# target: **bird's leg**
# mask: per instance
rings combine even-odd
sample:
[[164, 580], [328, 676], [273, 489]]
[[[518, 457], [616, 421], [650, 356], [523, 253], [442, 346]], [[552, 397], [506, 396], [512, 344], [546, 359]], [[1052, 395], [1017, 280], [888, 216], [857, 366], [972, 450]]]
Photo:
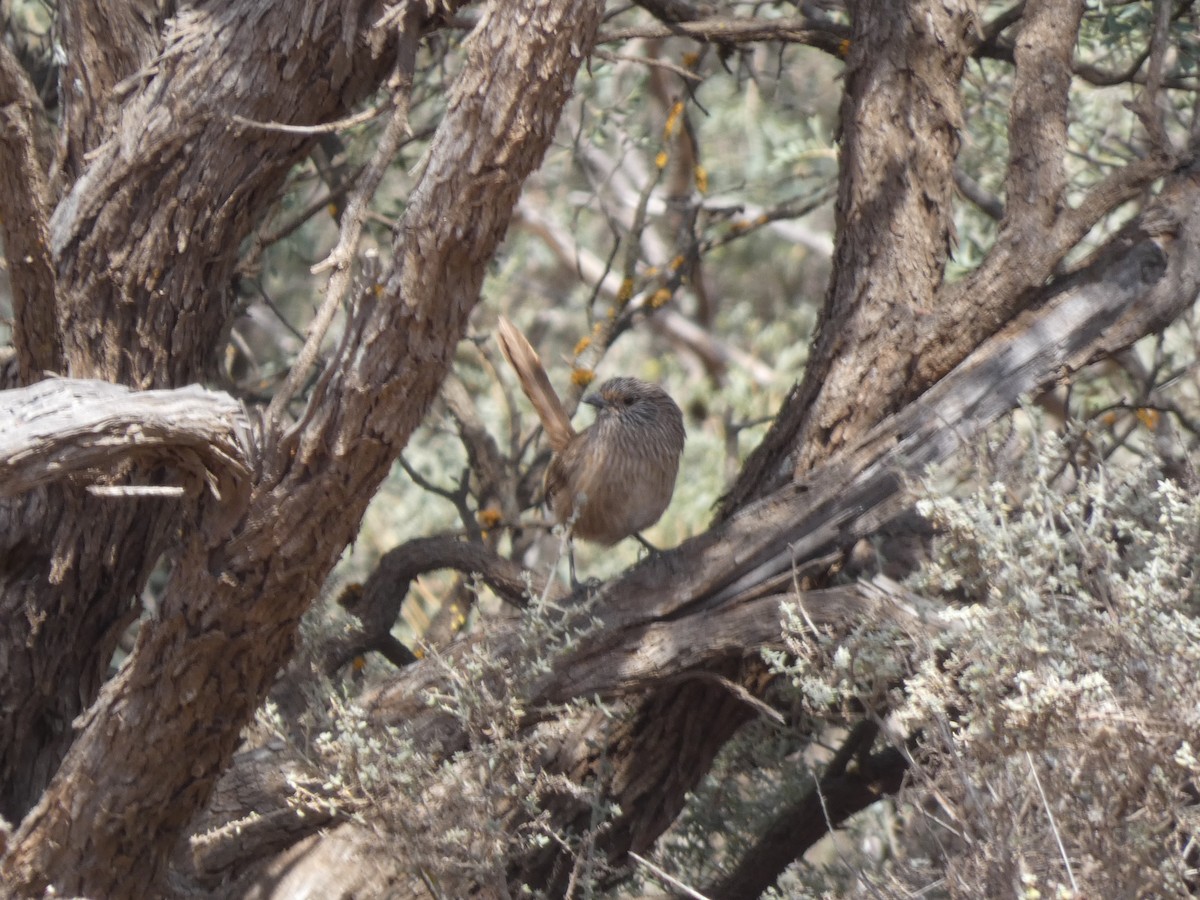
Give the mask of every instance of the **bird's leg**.
[[567, 550], [569, 566], [569, 576], [572, 591], [576, 590], [582, 585], [577, 578], [574, 555], [574, 546], [573, 539], [568, 538], [567, 545]]

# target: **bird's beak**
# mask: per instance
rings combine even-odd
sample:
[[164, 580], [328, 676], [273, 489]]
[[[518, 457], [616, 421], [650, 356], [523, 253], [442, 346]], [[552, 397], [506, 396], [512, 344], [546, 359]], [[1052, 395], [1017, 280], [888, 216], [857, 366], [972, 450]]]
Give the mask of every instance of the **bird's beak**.
[[592, 406], [599, 410], [603, 408], [607, 405], [604, 400], [600, 395], [594, 393], [583, 397], [581, 401]]

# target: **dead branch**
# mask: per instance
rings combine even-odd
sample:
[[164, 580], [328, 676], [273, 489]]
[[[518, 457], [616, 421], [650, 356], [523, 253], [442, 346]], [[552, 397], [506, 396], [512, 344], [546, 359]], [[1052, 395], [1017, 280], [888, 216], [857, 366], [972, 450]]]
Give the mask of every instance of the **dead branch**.
[[172, 465], [217, 487], [218, 480], [231, 483], [243, 482], [252, 469], [247, 423], [243, 407], [228, 395], [193, 386], [177, 390], [137, 392], [118, 385], [92, 380], [49, 379], [25, 388], [0, 392], [0, 419], [10, 424], [0, 435], [0, 496], [11, 496], [83, 471], [110, 472], [129, 460]]
[[383, 653], [396, 665], [405, 665], [416, 658], [395, 653], [396, 643], [390, 632], [398, 617], [401, 605], [414, 578], [422, 574], [443, 569], [455, 570], [468, 577], [477, 577], [508, 603], [518, 607], [525, 607], [529, 593], [540, 594], [546, 587], [536, 582], [517, 564], [498, 555], [481, 543], [461, 540], [452, 536], [434, 536], [410, 540], [385, 554], [361, 589], [345, 592], [338, 602], [361, 622], [360, 628], [342, 636], [325, 650], [324, 670], [332, 675], [355, 655], [371, 650]]

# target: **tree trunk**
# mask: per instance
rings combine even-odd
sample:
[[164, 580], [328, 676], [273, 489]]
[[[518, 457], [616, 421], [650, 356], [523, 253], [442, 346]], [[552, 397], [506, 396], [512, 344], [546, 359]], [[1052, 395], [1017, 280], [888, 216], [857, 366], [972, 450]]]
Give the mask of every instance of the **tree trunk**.
[[[16, 284], [29, 328], [19, 339], [41, 334], [46, 310], [57, 310], [63, 373], [144, 388], [186, 385], [205, 376], [233, 311], [231, 281], [239, 246], [276, 197], [287, 172], [314, 140], [273, 130], [236, 126], [232, 112], [255, 120], [311, 123], [337, 116], [380, 81], [388, 60], [357, 51], [357, 13], [338, 4], [314, 4], [314, 16], [303, 20], [281, 6], [264, 15], [257, 3], [232, 3], [215, 14], [183, 9], [165, 36], [166, 55], [153, 69], [143, 71], [120, 106], [111, 86], [135, 61], [111, 71], [97, 25], [70, 20], [68, 57], [96, 76], [68, 101], [68, 121], [108, 124], [103, 140], [92, 130], [67, 145], [76, 153], [95, 153], [48, 223], [36, 215], [32, 233], [45, 229], [55, 270]], [[71, 723], [96, 698], [119, 637], [138, 613], [136, 601], [147, 578], [180, 527], [194, 527], [175, 501], [99, 498], [66, 481], [1, 503], [0, 638], [8, 649], [7, 676], [0, 684], [0, 733], [14, 736], [0, 748], [0, 815], [19, 821], [45, 787], [74, 736]], [[110, 476], [115, 483], [154, 481], [156, 473], [121, 469]], [[60, 357], [53, 343], [22, 367], [30, 370]], [[37, 181], [25, 188], [35, 215], [44, 208]]]
[[953, 176], [961, 114], [958, 82], [980, 25], [976, 3], [856, 4], [842, 116], [842, 146], [834, 272], [809, 366], [760, 446], [756, 448], [720, 507], [723, 516], [804, 472], [867, 432], [878, 420], [915, 399], [1036, 298], [1065, 256], [1099, 220], [1171, 170], [1174, 161], [1158, 147], [1100, 183], [1072, 208], [1064, 201], [1068, 90], [1083, 4], [1078, 0], [1039, 0], [1026, 5], [1015, 53], [1016, 73], [1009, 127], [1008, 199], [996, 241], [981, 264], [957, 283], [942, 282], [952, 239]]

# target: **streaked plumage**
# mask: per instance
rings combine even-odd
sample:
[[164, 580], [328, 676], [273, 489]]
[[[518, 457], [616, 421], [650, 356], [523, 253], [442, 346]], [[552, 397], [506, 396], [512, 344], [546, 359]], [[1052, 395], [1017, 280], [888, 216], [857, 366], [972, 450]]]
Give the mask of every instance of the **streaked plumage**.
[[[545, 478], [547, 500], [558, 523], [572, 520], [578, 501], [583, 500], [573, 527], [573, 535], [607, 546], [651, 526], [661, 517], [672, 497], [685, 437], [682, 411], [660, 386], [629, 377], [612, 378], [584, 400], [597, 408], [596, 420], [552, 459]], [[568, 474], [574, 473], [573, 489]]]
[[609, 546], [654, 524], [662, 516], [672, 496], [686, 434], [680, 408], [661, 387], [632, 377], [611, 378], [583, 400], [597, 409], [595, 422], [581, 432], [574, 431], [536, 353], [521, 333], [502, 317], [497, 332], [501, 349], [517, 373], [521, 387], [535, 407], [554, 453], [545, 478], [546, 499], [557, 523], [573, 522], [572, 536]]

